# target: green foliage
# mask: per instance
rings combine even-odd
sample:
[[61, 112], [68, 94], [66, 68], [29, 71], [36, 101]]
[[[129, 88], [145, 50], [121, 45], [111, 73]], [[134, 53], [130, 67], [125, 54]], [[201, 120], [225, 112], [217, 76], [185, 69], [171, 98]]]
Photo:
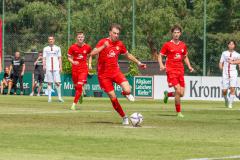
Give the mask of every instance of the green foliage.
[[139, 75], [140, 72], [139, 71], [137, 64], [133, 63], [134, 62], [130, 62], [129, 68], [128, 72], [124, 75], [129, 76], [134, 76]]

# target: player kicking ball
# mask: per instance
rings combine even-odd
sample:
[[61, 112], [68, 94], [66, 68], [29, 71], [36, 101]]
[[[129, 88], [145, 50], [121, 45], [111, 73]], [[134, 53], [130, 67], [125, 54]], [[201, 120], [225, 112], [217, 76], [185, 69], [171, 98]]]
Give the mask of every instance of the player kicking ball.
[[[87, 59], [91, 51], [91, 47], [86, 43], [84, 42], [85, 38], [85, 36], [83, 32], [77, 32], [76, 39], [76, 43], [70, 46], [70, 47], [68, 51], [68, 59], [72, 65], [72, 78], [75, 88], [75, 96], [74, 101], [71, 107], [71, 110], [76, 110], [76, 105], [78, 102], [82, 103], [82, 98], [83, 87], [84, 85], [87, 81], [88, 72]], [[91, 55], [90, 58], [88, 59], [91, 59]], [[80, 102], [79, 100], [80, 98]]]
[[[175, 91], [176, 92], [172, 92], [164, 91], [164, 103], [167, 103], [169, 97], [175, 97], [175, 106], [177, 114], [177, 116], [183, 118], [184, 116], [181, 112], [181, 107], [180, 98], [184, 96], [185, 85], [184, 76], [184, 68], [183, 61], [184, 61], [190, 71], [191, 72], [195, 71], [194, 70], [191, 65], [188, 56], [187, 47], [184, 42], [180, 41], [180, 37], [182, 32], [182, 28], [178, 25], [174, 25], [171, 29], [172, 36], [172, 40], [169, 40], [171, 41], [165, 43], [160, 51], [158, 58], [159, 63], [160, 67], [160, 71], [166, 70], [167, 79], [169, 87], [174, 87]], [[162, 56], [166, 56], [166, 64], [164, 65], [162, 60]]]
[[121, 28], [122, 27], [118, 24], [112, 24], [109, 29], [109, 36], [108, 38], [104, 38], [99, 41], [94, 49], [91, 53], [91, 55], [95, 55], [98, 54], [98, 64], [97, 68], [98, 74], [98, 78], [100, 86], [104, 92], [106, 92], [110, 99], [113, 107], [123, 119], [122, 124], [124, 125], [128, 125], [129, 123], [127, 115], [126, 115], [121, 106], [116, 96], [114, 89], [113, 82], [121, 86], [122, 90], [122, 95], [123, 95], [130, 101], [134, 101], [134, 97], [131, 94], [131, 89], [129, 83], [122, 72], [121, 72], [120, 68], [118, 64], [118, 56], [121, 54], [125, 56], [128, 60], [135, 62], [138, 66], [142, 68], [146, 68], [146, 64], [141, 63], [140, 61], [136, 59], [133, 55], [128, 52], [123, 42], [119, 40], [119, 36]]
[[[236, 42], [232, 40], [228, 42], [228, 50], [223, 52], [222, 53], [221, 58], [219, 63], [219, 67], [222, 72], [222, 92], [225, 102], [225, 106], [229, 108], [232, 108], [232, 106], [235, 96], [235, 89], [237, 86], [237, 80], [238, 74], [236, 66], [240, 63], [240, 54], [235, 51], [236, 43]], [[228, 90], [230, 90], [230, 94], [228, 97]]]

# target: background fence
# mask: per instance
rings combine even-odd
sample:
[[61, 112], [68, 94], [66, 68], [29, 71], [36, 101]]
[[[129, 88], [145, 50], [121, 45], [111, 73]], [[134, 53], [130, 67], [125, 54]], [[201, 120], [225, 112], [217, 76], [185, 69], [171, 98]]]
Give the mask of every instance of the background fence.
[[[47, 43], [47, 36], [53, 33], [56, 37], [56, 43], [61, 46], [64, 57], [64, 68], [65, 72], [69, 72], [69, 65], [66, 60], [66, 55], [68, 47], [74, 42], [75, 32], [80, 30], [86, 32], [86, 40], [90, 45], [94, 47], [99, 39], [108, 36], [108, 28], [110, 24], [114, 22], [122, 25], [123, 29], [121, 33], [121, 38], [127, 46], [128, 50], [142, 60], [147, 61], [156, 61], [156, 56], [164, 42], [170, 40], [171, 36], [169, 30], [173, 24], [180, 24], [183, 28], [182, 40], [186, 42], [189, 50], [189, 57], [196, 71], [195, 75], [206, 75], [211, 76], [220, 75], [218, 64], [222, 51], [226, 50], [227, 42], [231, 39], [239, 41], [240, 37], [240, 0], [217, 0], [213, 1], [207, 0], [102, 0], [100, 1], [92, 0], [21, 0], [17, 1], [13, 0], [3, 0], [1, 7], [1, 15], [4, 26], [2, 32], [2, 53], [5, 60], [17, 50], [26, 56], [27, 55], [42, 49]], [[157, 63], [149, 69], [157, 69]]]

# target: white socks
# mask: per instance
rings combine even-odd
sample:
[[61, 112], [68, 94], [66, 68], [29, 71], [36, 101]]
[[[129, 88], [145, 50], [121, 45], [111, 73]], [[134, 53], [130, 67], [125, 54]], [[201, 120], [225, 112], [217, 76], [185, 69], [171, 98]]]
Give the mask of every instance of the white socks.
[[61, 85], [57, 86], [56, 87], [56, 88], [58, 96], [59, 99], [63, 99], [61, 97]]
[[235, 95], [231, 95], [230, 93], [229, 100], [229, 105], [232, 105], [233, 101], [234, 101]]
[[51, 94], [52, 90], [51, 85], [48, 85], [48, 89], [47, 87], [48, 93], [48, 100], [51, 100]]

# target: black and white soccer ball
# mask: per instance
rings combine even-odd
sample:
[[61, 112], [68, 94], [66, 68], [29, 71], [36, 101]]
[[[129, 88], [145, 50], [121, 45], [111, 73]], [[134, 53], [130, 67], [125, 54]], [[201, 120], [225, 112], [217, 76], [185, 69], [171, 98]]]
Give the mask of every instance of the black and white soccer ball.
[[140, 113], [134, 112], [136, 113], [133, 113], [130, 117], [131, 124], [135, 127], [141, 126], [140, 125], [143, 121], [143, 117]]

